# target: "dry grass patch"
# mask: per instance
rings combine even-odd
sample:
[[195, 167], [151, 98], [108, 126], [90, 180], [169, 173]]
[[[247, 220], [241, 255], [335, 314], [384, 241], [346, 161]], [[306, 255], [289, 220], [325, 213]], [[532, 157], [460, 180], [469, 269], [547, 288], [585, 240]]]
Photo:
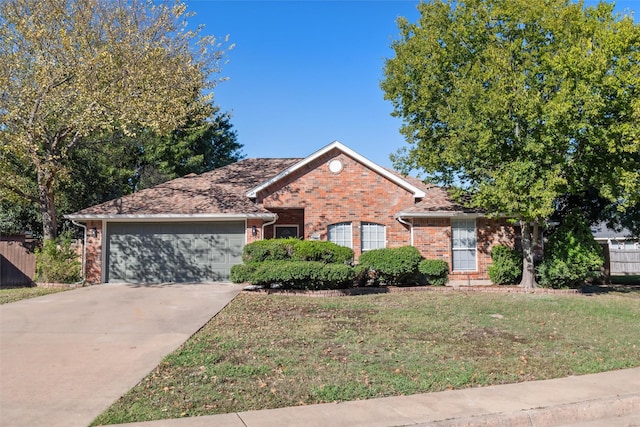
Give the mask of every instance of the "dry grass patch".
[[21, 287], [19, 288], [0, 288], [0, 304], [15, 302], [20, 300], [32, 298], [65, 291], [71, 289], [67, 287]]
[[640, 338], [637, 333], [640, 316], [639, 299], [629, 295], [612, 294], [592, 296], [574, 296], [407, 292], [409, 293], [336, 298], [290, 297], [242, 294], [179, 349], [170, 355], [139, 384], [94, 422], [107, 424], [201, 415], [418, 393], [558, 377], [640, 366]]

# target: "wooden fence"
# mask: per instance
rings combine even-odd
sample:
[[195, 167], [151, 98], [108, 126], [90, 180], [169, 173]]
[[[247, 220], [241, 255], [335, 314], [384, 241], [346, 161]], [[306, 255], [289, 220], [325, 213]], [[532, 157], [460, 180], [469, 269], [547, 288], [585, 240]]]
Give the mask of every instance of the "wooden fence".
[[640, 250], [636, 249], [619, 249], [609, 248], [609, 267], [611, 275], [640, 275]]
[[33, 279], [35, 272], [35, 265], [34, 244], [25, 240], [23, 236], [2, 236], [2, 241], [0, 241], [0, 286], [4, 287], [21, 286], [29, 286], [33, 285]]

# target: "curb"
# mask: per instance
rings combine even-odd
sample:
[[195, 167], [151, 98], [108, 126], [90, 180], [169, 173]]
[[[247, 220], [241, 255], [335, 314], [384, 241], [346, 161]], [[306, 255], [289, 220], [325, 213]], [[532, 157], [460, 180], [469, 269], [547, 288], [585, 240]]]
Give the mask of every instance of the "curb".
[[610, 419], [632, 415], [637, 416], [640, 425], [640, 393], [601, 399], [593, 400], [526, 410], [510, 413], [503, 413], [452, 419], [412, 425], [416, 427], [472, 427], [476, 426], [491, 427], [516, 426], [516, 425], [533, 427], [540, 426], [550, 427], [555, 426], [562, 426]]

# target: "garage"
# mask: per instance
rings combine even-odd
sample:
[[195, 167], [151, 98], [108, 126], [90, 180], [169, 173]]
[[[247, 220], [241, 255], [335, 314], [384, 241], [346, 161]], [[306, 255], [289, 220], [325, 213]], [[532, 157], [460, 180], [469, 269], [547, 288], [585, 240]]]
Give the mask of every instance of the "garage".
[[224, 281], [228, 280], [231, 266], [242, 262], [241, 257], [245, 239], [245, 221], [222, 221], [220, 222], [163, 222], [143, 223], [107, 222], [106, 227], [106, 263], [107, 267], [105, 281], [111, 283], [174, 283]]

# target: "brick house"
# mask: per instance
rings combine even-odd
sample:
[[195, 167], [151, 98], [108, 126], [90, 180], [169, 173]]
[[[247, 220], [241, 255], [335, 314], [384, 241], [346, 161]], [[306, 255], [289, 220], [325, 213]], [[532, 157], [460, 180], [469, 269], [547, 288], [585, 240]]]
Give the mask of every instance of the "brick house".
[[377, 248], [413, 245], [427, 258], [444, 259], [450, 264], [450, 281], [486, 281], [491, 247], [497, 244], [514, 245], [516, 231], [505, 219], [495, 220], [487, 218], [479, 212], [463, 208], [452, 202], [444, 190], [380, 166], [336, 141], [305, 158], [248, 159], [199, 175], [191, 174], [66, 216], [87, 226], [86, 249], [86, 281], [93, 283], [122, 282], [181, 282], [227, 280], [231, 266], [241, 262], [242, 247], [247, 243], [265, 238], [294, 237], [317, 240], [328, 240], [353, 248], [356, 260], [363, 251]]

